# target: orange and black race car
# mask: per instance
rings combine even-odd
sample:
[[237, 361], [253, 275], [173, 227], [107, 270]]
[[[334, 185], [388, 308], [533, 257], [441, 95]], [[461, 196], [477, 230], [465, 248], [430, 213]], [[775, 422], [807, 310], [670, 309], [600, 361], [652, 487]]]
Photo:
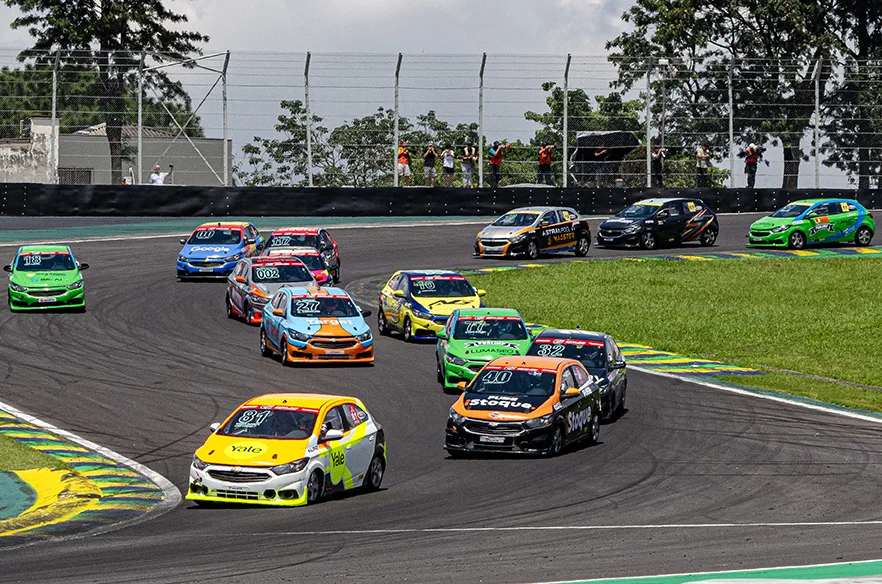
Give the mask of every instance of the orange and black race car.
[[599, 438], [601, 407], [599, 388], [583, 365], [574, 359], [527, 356], [499, 357], [488, 363], [468, 385], [462, 384], [464, 392], [450, 410], [446, 431], [445, 449], [453, 456], [474, 452], [534, 453], [558, 455], [567, 444], [583, 440], [596, 444]]
[[502, 216], [479, 232], [475, 244], [475, 255], [479, 257], [525, 257], [529, 259], [535, 259], [544, 254], [571, 251], [578, 256], [588, 255], [591, 243], [591, 234], [589, 224], [574, 209], [566, 207], [537, 207], [516, 208]]

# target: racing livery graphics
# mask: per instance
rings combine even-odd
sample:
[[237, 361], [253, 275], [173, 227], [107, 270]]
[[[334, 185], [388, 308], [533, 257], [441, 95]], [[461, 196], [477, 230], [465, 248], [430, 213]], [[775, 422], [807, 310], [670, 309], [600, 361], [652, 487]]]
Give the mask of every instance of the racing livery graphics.
[[61, 245], [30, 245], [19, 248], [11, 264], [4, 266], [4, 271], [8, 272], [8, 305], [11, 311], [66, 309], [85, 311], [85, 290], [81, 271], [89, 268], [88, 264], [80, 263], [75, 259], [70, 247]]
[[257, 255], [262, 248], [264, 241], [253, 224], [245, 222], [218, 222], [203, 224], [196, 228], [188, 239], [180, 239], [184, 246], [177, 259], [177, 278], [182, 279], [197, 277], [226, 277], [231, 273], [240, 259]]
[[201, 504], [219, 502], [283, 506], [297, 506], [315, 502], [329, 494], [361, 487], [367, 490], [379, 489], [386, 467], [386, 446], [384, 432], [360, 400], [350, 397], [314, 394], [266, 394], [245, 402], [223, 422], [212, 425], [213, 433], [195, 453], [191, 464], [186, 498]]
[[261, 257], [240, 259], [228, 280], [225, 304], [228, 318], [240, 317], [250, 324], [259, 324], [262, 318], [263, 309], [273, 295], [281, 288], [287, 286], [295, 286], [308, 287], [317, 285], [310, 270], [299, 259], [292, 257]]
[[407, 342], [414, 340], [435, 340], [437, 332], [443, 328], [450, 314], [457, 308], [477, 308], [483, 306], [481, 298], [486, 292], [474, 288], [462, 275], [456, 272], [436, 270], [424, 270], [420, 271], [398, 271], [387, 281], [380, 293], [378, 305], [378, 331], [382, 336], [395, 331], [401, 332]]
[[323, 228], [304, 228], [288, 227], [274, 230], [267, 241], [266, 248], [283, 247], [310, 247], [318, 251], [322, 258], [325, 268], [330, 274], [334, 284], [340, 283], [341, 279], [340, 267], [341, 263], [338, 246], [336, 242], [327, 230]]
[[784, 246], [794, 249], [801, 249], [808, 245], [853, 242], [859, 246], [866, 246], [870, 244], [875, 233], [875, 223], [872, 214], [856, 200], [848, 199], [809, 199], [792, 202], [774, 213], [753, 223], [748, 234], [748, 246]]
[[524, 355], [531, 343], [531, 334], [519, 313], [512, 309], [478, 308], [476, 309], [457, 309], [453, 311], [444, 326], [437, 334], [438, 341], [436, 349], [437, 380], [446, 391], [458, 388], [460, 383], [471, 381], [488, 362], [497, 357]]
[[372, 363], [374, 358], [373, 341], [370, 329], [363, 318], [371, 314], [370, 310], [363, 310], [356, 305], [345, 291], [339, 288], [292, 287], [281, 288], [264, 308], [260, 333], [260, 349], [263, 356], [268, 357], [275, 353], [280, 355], [283, 364], [327, 362]]
[[285, 257], [296, 258], [306, 265], [312, 274], [318, 285], [329, 285], [333, 282], [330, 267], [328, 263], [329, 258], [314, 248], [302, 246], [300, 247], [289, 247], [277, 246], [264, 249], [261, 255], [274, 258]]
[[474, 452], [536, 453], [558, 455], [567, 444], [583, 440], [595, 443], [599, 440], [601, 410], [600, 390], [582, 364], [572, 358], [532, 357], [500, 357], [487, 364], [467, 387], [463, 382], [464, 392], [450, 410], [446, 430], [445, 449], [453, 456]]
[[589, 225], [574, 209], [566, 207], [526, 207], [512, 210], [479, 232], [475, 244], [475, 255], [481, 257], [525, 257], [529, 259], [536, 259], [542, 254], [571, 251], [578, 256], [584, 256], [588, 254], [591, 242], [591, 234]]
[[702, 246], [713, 246], [719, 233], [719, 224], [715, 214], [704, 202], [698, 199], [682, 198], [657, 198], [640, 201], [619, 212], [616, 216], [605, 221], [598, 227], [597, 244], [604, 246], [640, 247], [644, 249], [654, 249], [661, 245], [674, 245], [697, 240]]

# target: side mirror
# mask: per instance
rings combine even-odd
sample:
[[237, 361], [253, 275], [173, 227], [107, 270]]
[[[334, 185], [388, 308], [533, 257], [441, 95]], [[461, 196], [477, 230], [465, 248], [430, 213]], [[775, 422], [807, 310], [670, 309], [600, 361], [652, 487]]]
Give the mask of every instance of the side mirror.
[[273, 315], [282, 317], [285, 316], [284, 310], [281, 308], [274, 308], [272, 312]]
[[372, 311], [368, 309], [362, 309], [361, 312], [362, 317], [368, 317], [372, 315]]
[[625, 361], [623, 360], [617, 360], [619, 361], [614, 361], [611, 367], [613, 369], [624, 369], [626, 365]]
[[445, 340], [448, 338], [447, 332], [444, 328], [436, 333], [436, 336], [438, 339]]
[[392, 292], [394, 297], [402, 298], [406, 298], [406, 293], [402, 290], [396, 290]]
[[179, 240], [180, 244], [185, 245], [187, 240], [184, 238], [182, 238]]
[[251, 238], [246, 238], [243, 242], [247, 245], [255, 244], [256, 242], [256, 240]]
[[323, 431], [321, 437], [321, 441], [330, 441], [339, 440], [343, 438], [343, 431], [334, 429], [328, 429], [330, 430]]
[[671, 213], [667, 210], [663, 210], [658, 213], [656, 217], [659, 219], [668, 217]]
[[579, 388], [575, 387], [570, 387], [564, 392], [564, 396], [567, 397], [577, 397], [581, 396], [581, 392]]
[[234, 277], [234, 280], [239, 283], [245, 283], [246, 281], [245, 277], [241, 275]]
[[456, 383], [457, 390], [458, 389], [462, 391], [463, 391], [466, 389], [467, 383], [463, 381]]
[[216, 432], [220, 427], [220, 423], [216, 422], [211, 424], [210, 425], [209, 427], [212, 432]]
[[13, 271], [11, 265], [6, 265], [2, 268], [5, 272], [9, 272], [11, 273]]
[[78, 267], [79, 271], [81, 271], [85, 270], [89, 268], [89, 264], [87, 263], [80, 263]]
[[483, 297], [486, 296], [486, 291], [482, 289], [478, 289], [476, 292], [479, 297]]

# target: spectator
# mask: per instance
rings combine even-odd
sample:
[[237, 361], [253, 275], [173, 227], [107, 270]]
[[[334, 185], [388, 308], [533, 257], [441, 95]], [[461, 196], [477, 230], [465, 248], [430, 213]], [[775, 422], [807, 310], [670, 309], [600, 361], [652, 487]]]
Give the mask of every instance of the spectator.
[[463, 150], [462, 161], [462, 173], [463, 187], [469, 188], [473, 188], [473, 177], [475, 164], [478, 159], [477, 150], [471, 141], [469, 141]]
[[423, 155], [424, 163], [424, 186], [435, 186], [436, 179], [437, 175], [435, 165], [436, 160], [438, 155], [434, 149], [433, 143], [429, 143], [427, 149]]
[[663, 169], [664, 171], [664, 160], [667, 154], [665, 149], [658, 147], [651, 153], [651, 183], [653, 188], [664, 188]]
[[542, 142], [538, 152], [538, 162], [537, 183], [542, 184], [544, 179], [545, 184], [552, 186], [551, 169], [552, 154], [554, 147], [546, 142]]
[[698, 188], [705, 188], [709, 186], [708, 179], [708, 171], [709, 161], [711, 157], [709, 146], [705, 143], [698, 147], [696, 154], [696, 184]]
[[150, 184], [161, 185], [165, 184], [165, 180], [171, 176], [175, 167], [171, 164], [167, 173], [160, 172], [161, 168], [158, 164], [153, 167], [153, 172], [150, 177], [149, 182]]
[[744, 154], [745, 156], [745, 172], [747, 176], [747, 188], [754, 188], [755, 184], [758, 161], [762, 156], [762, 149], [758, 148], [755, 143], [750, 143]]
[[588, 180], [589, 179], [586, 185], [592, 188], [601, 188], [601, 164], [605, 158], [607, 151], [605, 148], [600, 150], [594, 150], [590, 153], [593, 159], [589, 163], [588, 174], [589, 172]]
[[501, 179], [501, 166], [504, 156], [504, 150], [510, 148], [510, 144], [502, 145], [499, 141], [495, 141], [489, 150], [490, 182], [492, 188], [497, 188]]
[[442, 185], [448, 187], [452, 187], [454, 180], [454, 172], [455, 154], [452, 148], [449, 144], [441, 153], [442, 163]]
[[403, 178], [403, 183], [409, 186], [411, 177], [410, 162], [410, 154], [407, 148], [407, 140], [401, 139], [399, 144], [398, 151], [397, 168], [399, 177]]

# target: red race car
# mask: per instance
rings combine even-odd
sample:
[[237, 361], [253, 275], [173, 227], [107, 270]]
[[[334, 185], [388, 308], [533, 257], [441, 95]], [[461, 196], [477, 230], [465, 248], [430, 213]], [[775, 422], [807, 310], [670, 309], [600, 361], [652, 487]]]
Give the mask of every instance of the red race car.
[[288, 227], [276, 229], [268, 239], [264, 249], [275, 247], [311, 247], [319, 251], [335, 284], [340, 282], [340, 258], [337, 243], [325, 228]]

